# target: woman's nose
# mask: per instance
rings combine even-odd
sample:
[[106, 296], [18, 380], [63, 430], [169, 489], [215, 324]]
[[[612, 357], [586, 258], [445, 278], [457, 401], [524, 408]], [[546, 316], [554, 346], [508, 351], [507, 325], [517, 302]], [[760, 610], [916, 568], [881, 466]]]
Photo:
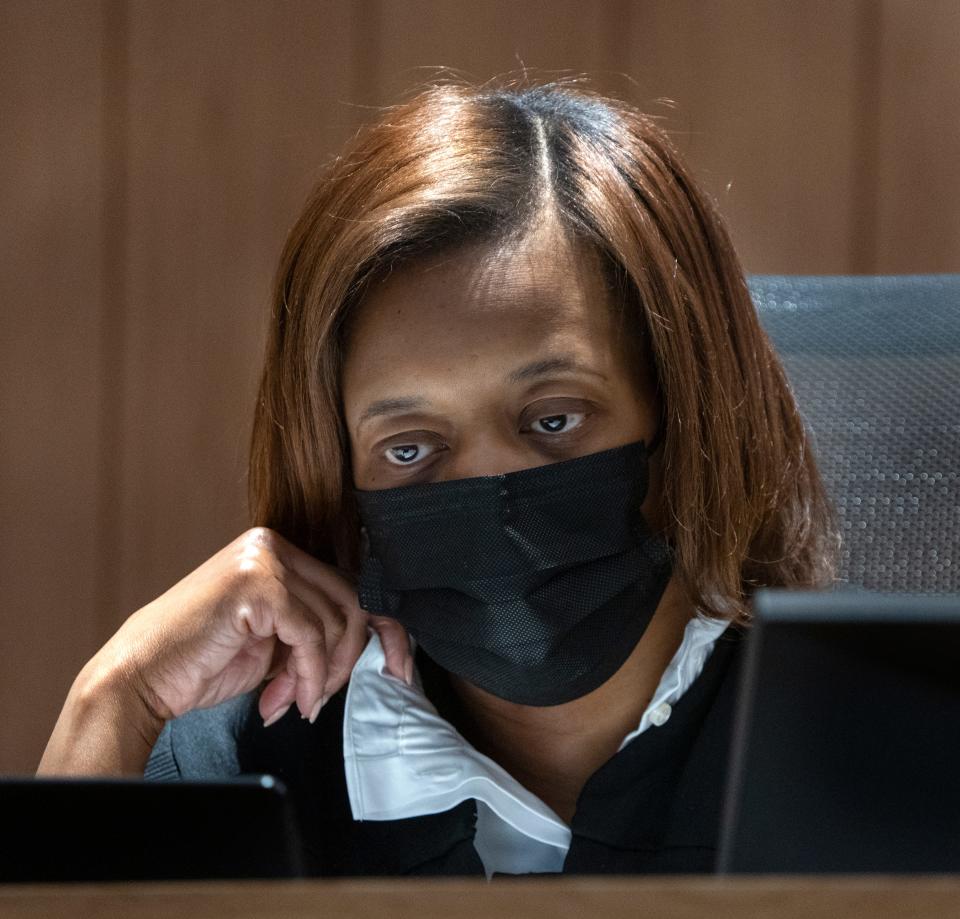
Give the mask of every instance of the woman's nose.
[[455, 457], [445, 465], [441, 480], [450, 480], [486, 476], [501, 475], [543, 464], [542, 460], [518, 444], [510, 444], [499, 441], [486, 440], [459, 447]]

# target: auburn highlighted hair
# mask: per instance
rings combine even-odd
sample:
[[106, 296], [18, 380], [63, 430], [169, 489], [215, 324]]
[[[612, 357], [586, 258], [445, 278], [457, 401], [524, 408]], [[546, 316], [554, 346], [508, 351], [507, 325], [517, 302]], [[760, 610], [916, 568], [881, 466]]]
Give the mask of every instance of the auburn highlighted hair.
[[663, 129], [631, 106], [568, 81], [541, 85], [434, 85], [386, 111], [380, 121], [361, 130], [320, 179], [287, 239], [276, 278], [270, 327], [251, 443], [249, 482], [251, 523], [273, 528], [306, 551], [355, 575], [360, 563], [359, 522], [353, 500], [348, 437], [342, 413], [341, 369], [349, 321], [370, 284], [398, 264], [465, 244], [509, 239], [523, 232], [547, 206], [554, 209], [565, 232], [595, 248], [616, 284], [630, 345], [652, 362], [663, 413], [663, 478], [666, 537], [674, 547], [675, 569], [699, 610], [723, 618], [746, 620], [751, 591], [760, 586], [809, 587], [829, 584], [837, 548], [833, 518], [802, 422], [779, 361], [759, 323], [738, 259], [714, 203], [697, 187]]

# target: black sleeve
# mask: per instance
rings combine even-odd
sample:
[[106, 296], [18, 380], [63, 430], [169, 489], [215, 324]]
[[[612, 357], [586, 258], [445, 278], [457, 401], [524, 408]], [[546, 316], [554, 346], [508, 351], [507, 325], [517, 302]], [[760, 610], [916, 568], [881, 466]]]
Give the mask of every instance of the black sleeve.
[[144, 771], [144, 778], [149, 781], [214, 780], [237, 776], [243, 773], [238, 754], [238, 739], [251, 723], [251, 713], [256, 707], [256, 693], [248, 693], [211, 708], [193, 710], [166, 723], [152, 750]]
[[172, 735], [172, 722], [167, 722], [161, 732], [155, 745], [152, 750], [144, 771], [144, 780], [161, 782], [168, 781], [177, 781], [181, 779], [181, 773], [173, 752]]

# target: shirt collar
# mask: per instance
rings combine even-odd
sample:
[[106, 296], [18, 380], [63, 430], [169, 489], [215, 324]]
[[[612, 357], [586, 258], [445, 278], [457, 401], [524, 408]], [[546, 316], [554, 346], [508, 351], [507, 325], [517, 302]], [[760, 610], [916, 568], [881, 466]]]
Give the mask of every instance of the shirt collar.
[[[478, 801], [478, 851], [483, 836], [487, 848], [509, 856], [509, 872], [560, 871], [571, 840], [571, 829], [540, 799], [521, 785], [493, 760], [476, 750], [436, 709], [424, 693], [420, 674], [415, 670], [412, 686], [388, 673], [380, 639], [374, 631], [353, 670], [346, 695], [343, 725], [343, 745], [346, 782], [352, 814], [355, 820], [395, 820], [443, 812], [470, 798]], [[645, 731], [668, 720], [672, 706], [698, 676], [716, 640], [730, 623], [697, 615], [687, 624], [681, 644], [668, 666], [637, 728], [624, 738], [620, 750]], [[502, 862], [490, 857], [483, 859], [488, 872], [504, 870]]]

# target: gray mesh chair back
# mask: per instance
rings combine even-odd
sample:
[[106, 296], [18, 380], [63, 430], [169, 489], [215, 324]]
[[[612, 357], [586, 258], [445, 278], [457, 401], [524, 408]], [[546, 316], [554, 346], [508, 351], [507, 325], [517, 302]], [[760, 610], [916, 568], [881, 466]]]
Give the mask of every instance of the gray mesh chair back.
[[800, 410], [812, 434], [819, 465], [838, 514], [843, 540], [839, 577], [846, 585], [876, 590], [927, 592], [960, 592], [960, 275], [881, 277], [750, 277], [750, 288], [762, 322], [783, 361]]

